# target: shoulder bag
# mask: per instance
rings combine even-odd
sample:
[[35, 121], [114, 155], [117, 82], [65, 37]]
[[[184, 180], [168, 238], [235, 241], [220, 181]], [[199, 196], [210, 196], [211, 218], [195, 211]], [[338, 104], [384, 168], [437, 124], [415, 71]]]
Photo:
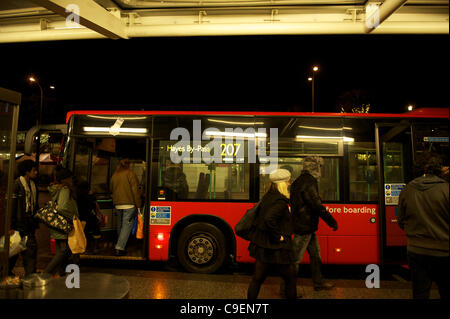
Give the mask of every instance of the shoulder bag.
[[72, 223], [69, 219], [62, 215], [58, 213], [58, 206], [56, 201], [48, 201], [45, 206], [41, 208], [36, 212], [35, 217], [47, 226], [56, 230], [63, 232], [67, 234], [71, 231], [73, 227]]
[[246, 240], [250, 240], [249, 236], [253, 227], [253, 225], [259, 210], [260, 202], [258, 202], [255, 206], [248, 210], [246, 212], [242, 217], [235, 227], [235, 231], [236, 235]]

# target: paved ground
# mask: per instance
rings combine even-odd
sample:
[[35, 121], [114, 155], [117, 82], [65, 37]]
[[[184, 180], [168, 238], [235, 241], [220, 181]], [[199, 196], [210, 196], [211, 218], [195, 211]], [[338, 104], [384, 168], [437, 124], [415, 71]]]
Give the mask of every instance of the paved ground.
[[[81, 267], [81, 274], [86, 273], [104, 273], [116, 275], [126, 279], [130, 285], [129, 298], [134, 299], [245, 299], [252, 274], [252, 265], [241, 265], [237, 268], [225, 271], [219, 274], [209, 275], [194, 274], [183, 272], [179, 267], [171, 266], [167, 263], [128, 261], [94, 261], [82, 260]], [[325, 277], [336, 283], [335, 288], [329, 291], [323, 291], [317, 292], [313, 289], [310, 270], [308, 265], [301, 265], [297, 288], [305, 300], [320, 299], [411, 299], [411, 285], [409, 279], [409, 271], [398, 266], [386, 267], [381, 270], [381, 279], [380, 288], [368, 289], [365, 284], [366, 274], [364, 266], [323, 266]], [[41, 227], [37, 232], [37, 237], [39, 241], [38, 271], [45, 267], [51, 258], [48, 229]], [[269, 276], [260, 290], [259, 299], [280, 299], [279, 292], [280, 279], [276, 276]], [[23, 275], [20, 258], [14, 271], [18, 275]], [[438, 300], [439, 294], [434, 284], [430, 297]], [[44, 197], [41, 197], [42, 201], [46, 201]]]
[[[130, 285], [129, 299], [246, 299], [247, 289], [251, 279], [252, 271], [252, 265], [240, 265], [232, 270], [226, 270], [219, 274], [195, 274], [183, 272], [176, 266], [171, 266], [166, 263], [128, 261], [96, 261], [82, 260], [81, 269], [81, 276], [85, 273], [104, 273], [119, 276], [127, 280]], [[309, 265], [301, 265], [301, 273], [298, 280], [297, 289], [303, 295], [303, 299], [411, 299], [411, 287], [408, 270], [397, 266], [388, 267], [381, 270], [381, 277], [380, 288], [368, 289], [365, 284], [366, 275], [364, 266], [323, 266], [324, 273], [328, 279], [337, 285], [331, 291], [314, 291], [310, 275]], [[259, 294], [259, 299], [280, 299], [279, 292], [280, 278], [274, 274], [267, 278]], [[48, 261], [50, 256], [45, 257], [41, 256], [37, 268], [42, 270]], [[439, 299], [439, 294], [434, 285], [431, 294], [431, 299]], [[23, 267], [15, 267], [15, 274], [23, 274]]]

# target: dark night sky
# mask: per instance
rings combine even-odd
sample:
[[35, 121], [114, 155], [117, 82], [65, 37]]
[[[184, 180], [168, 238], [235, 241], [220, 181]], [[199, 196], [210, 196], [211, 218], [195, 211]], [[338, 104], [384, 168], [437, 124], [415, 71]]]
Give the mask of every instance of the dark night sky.
[[0, 86], [21, 92], [23, 96], [21, 119], [22, 127], [30, 125], [38, 107], [39, 90], [28, 85], [25, 81], [26, 75], [31, 72], [40, 77], [43, 84], [54, 84], [57, 89], [53, 93], [46, 89], [43, 116], [45, 122], [62, 123], [67, 111], [77, 109], [147, 109], [250, 110], [311, 111], [311, 85], [306, 79], [313, 64], [318, 64], [320, 68], [316, 83], [316, 112], [332, 112], [337, 110], [339, 95], [352, 90], [362, 90], [372, 107], [371, 112], [404, 112], [407, 105], [412, 104], [418, 107], [449, 107], [448, 80], [448, 35], [408, 35], [318, 36], [211, 37], [151, 38], [124, 40], [94, 40], [7, 44], [0, 44], [3, 62], [0, 72]]

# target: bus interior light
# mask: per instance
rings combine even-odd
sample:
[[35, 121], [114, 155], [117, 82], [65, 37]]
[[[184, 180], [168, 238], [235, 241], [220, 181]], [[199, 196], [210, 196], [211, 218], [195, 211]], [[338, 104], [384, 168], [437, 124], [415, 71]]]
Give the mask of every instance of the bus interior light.
[[354, 142], [354, 138], [348, 137], [342, 136], [344, 137], [338, 136], [311, 136], [297, 135], [296, 138], [300, 140], [308, 141], [308, 140], [312, 141], [316, 141], [316, 142], [329, 140], [333, 141], [337, 141], [341, 140], [345, 142]]
[[206, 131], [203, 133], [207, 136], [215, 136], [234, 137], [244, 137], [251, 138], [258, 137], [262, 137], [266, 138], [268, 134], [264, 133], [248, 133], [230, 132], [210, 131]]
[[[122, 127], [118, 129], [120, 133], [147, 133], [147, 128], [122, 128]], [[110, 127], [83, 127], [83, 131], [88, 132], [94, 132], [109, 133], [110, 129]]]
[[148, 118], [147, 116], [139, 116], [131, 117], [113, 116], [109, 116], [91, 115], [87, 115], [87, 117], [99, 119], [112, 120], [116, 120], [120, 118], [120, 119], [127, 120], [144, 120]]
[[299, 128], [309, 129], [318, 130], [322, 130], [337, 131], [348, 130], [352, 130], [352, 128], [350, 127], [333, 128], [319, 127], [307, 126], [301, 125], [300, 124]]
[[226, 124], [239, 125], [262, 125], [265, 123], [263, 122], [248, 122], [230, 121], [214, 119], [207, 119], [208, 121], [213, 122]]

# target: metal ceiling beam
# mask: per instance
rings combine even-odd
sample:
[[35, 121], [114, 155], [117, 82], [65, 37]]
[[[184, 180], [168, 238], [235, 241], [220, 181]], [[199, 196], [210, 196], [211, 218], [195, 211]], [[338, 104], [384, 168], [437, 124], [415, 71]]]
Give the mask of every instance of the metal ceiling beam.
[[388, 18], [397, 10], [404, 5], [407, 1], [408, 0], [385, 0], [382, 5], [378, 8], [378, 12], [375, 13], [378, 15], [377, 23], [367, 23], [367, 19], [366, 21], [365, 26], [365, 32], [368, 33], [372, 32], [374, 30], [380, 25]]
[[[39, 13], [24, 9], [22, 16], [20, 11], [0, 11], [0, 43], [17, 42], [67, 40], [97, 38], [125, 38], [147, 37], [253, 35], [350, 34], [365, 34], [364, 16], [364, 7], [357, 7], [359, 14], [351, 15], [347, 12], [355, 6], [340, 6], [282, 7], [260, 8], [212, 8], [203, 10], [194, 8], [119, 11], [113, 8], [100, 8], [101, 14], [97, 15], [86, 3], [92, 4], [94, 1], [82, 0], [33, 0], [37, 3], [45, 3], [47, 7], [51, 4], [57, 14], [40, 7], [34, 8]], [[449, 34], [448, 13], [448, 5], [435, 7], [406, 5], [369, 34]], [[73, 13], [66, 13], [64, 7], [70, 2], [78, 2], [80, 21], [85, 27], [68, 27], [65, 17]], [[111, 20], [115, 23], [119, 31], [107, 25]], [[89, 28], [84, 20], [90, 20], [94, 26]], [[59, 11], [53, 7], [59, 4]]]
[[[117, 17], [92, 0], [79, 0], [75, 1], [71, 0], [32, 0], [33, 2], [66, 18], [79, 18], [79, 24], [84, 26], [109, 38], [113, 39], [128, 38], [125, 27], [119, 17]], [[74, 8], [78, 9], [74, 11], [70, 11], [70, 8]]]

